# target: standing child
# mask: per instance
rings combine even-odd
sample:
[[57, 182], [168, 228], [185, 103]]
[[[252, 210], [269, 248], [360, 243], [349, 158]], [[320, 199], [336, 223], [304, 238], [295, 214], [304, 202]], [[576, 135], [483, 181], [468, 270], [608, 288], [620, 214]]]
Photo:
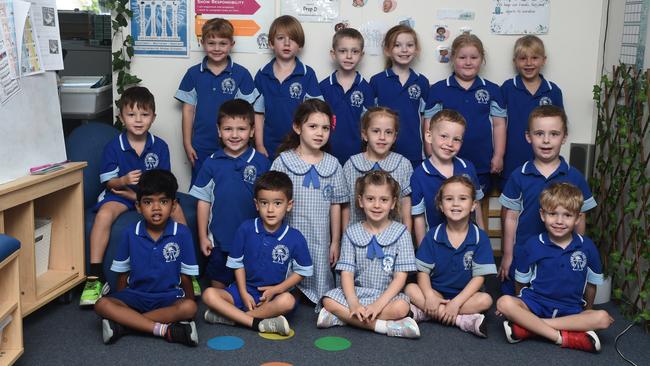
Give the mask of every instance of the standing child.
[[504, 82], [501, 88], [507, 110], [507, 137], [503, 171], [501, 179], [502, 185], [501, 190], [514, 169], [534, 157], [530, 144], [526, 141], [525, 136], [529, 114], [535, 107], [543, 105], [555, 105], [563, 108], [562, 92], [556, 84], [545, 79], [540, 73], [546, 61], [545, 48], [541, 39], [533, 35], [527, 35], [518, 39], [514, 46], [514, 55], [513, 62], [518, 73], [515, 77]]
[[486, 338], [488, 333], [483, 312], [488, 310], [492, 304], [492, 299], [489, 294], [480, 291], [485, 281], [484, 276], [496, 274], [496, 268], [488, 235], [471, 222], [470, 215], [478, 206], [478, 202], [475, 198], [475, 184], [464, 176], [452, 176], [443, 183], [436, 197], [436, 204], [446, 218], [446, 223], [440, 224], [429, 231], [417, 251], [416, 260], [418, 269], [417, 284], [409, 284], [405, 290], [412, 303], [411, 307], [416, 321], [432, 320], [447, 325], [454, 325], [467, 332]]
[[304, 278], [312, 275], [313, 267], [305, 239], [301, 233], [284, 222], [285, 215], [292, 210], [293, 202], [292, 197], [293, 191], [292, 182], [286, 174], [273, 171], [264, 174], [256, 181], [254, 190], [255, 205], [260, 217], [243, 222], [238, 229], [226, 264], [235, 271], [236, 282], [225, 289], [208, 288], [204, 291], [203, 300], [209, 309], [203, 314], [206, 322], [233, 325], [235, 322], [261, 332], [289, 335], [290, 327], [284, 315], [294, 308], [295, 298], [288, 292]]
[[596, 202], [583, 175], [576, 169], [568, 165], [560, 155], [560, 149], [566, 140], [568, 131], [566, 114], [560, 107], [548, 105], [535, 108], [531, 113], [528, 120], [528, 129], [526, 133], [526, 139], [532, 146], [534, 158], [513, 171], [505, 186], [499, 202], [506, 208], [504, 224], [503, 241], [503, 256], [499, 273], [499, 278], [503, 281], [502, 292], [509, 295], [514, 294], [514, 271], [517, 266], [518, 249], [531, 237], [544, 231], [544, 225], [539, 215], [539, 195], [545, 187], [554, 182], [569, 182], [579, 187], [585, 199], [581, 209], [582, 220], [576, 225], [576, 229], [579, 234], [583, 234], [585, 230], [585, 220], [584, 213], [596, 206]]
[[402, 132], [398, 137], [395, 146], [395, 150], [411, 161], [413, 167], [417, 166], [424, 158], [422, 137], [425, 130], [422, 121], [422, 115], [429, 88], [429, 80], [423, 75], [419, 74], [410, 68], [420, 50], [417, 35], [413, 29], [405, 25], [398, 25], [389, 29], [384, 38], [384, 54], [386, 58], [386, 69], [372, 77], [370, 82], [376, 97], [376, 105], [392, 109], [398, 113]]
[[475, 165], [481, 188], [484, 193], [489, 193], [491, 188], [491, 174], [499, 174], [503, 168], [503, 158], [505, 150], [506, 128], [505, 118], [506, 110], [498, 85], [484, 79], [479, 76], [481, 64], [485, 62], [485, 52], [481, 40], [473, 34], [461, 34], [452, 42], [451, 55], [454, 72], [447, 78], [439, 81], [432, 85], [428, 95], [425, 114], [426, 120], [424, 125], [428, 126], [428, 121], [435, 113], [444, 108], [456, 110], [461, 113], [467, 122], [467, 128], [464, 137], [464, 144], [458, 153], [459, 157], [470, 161]]
[[136, 207], [145, 219], [130, 226], [125, 232], [110, 269], [119, 273], [117, 291], [98, 300], [94, 310], [102, 317], [103, 339], [105, 344], [113, 343], [130, 330], [146, 333], [165, 338], [168, 342], [177, 342], [192, 346], [198, 346], [198, 336], [193, 319], [198, 308], [193, 298], [193, 291], [190, 276], [198, 275], [198, 266], [196, 262], [191, 233], [187, 227], [170, 219], [171, 213], [177, 204], [176, 195], [178, 185], [172, 172], [156, 169], [143, 173], [138, 183]]
[[[125, 90], [118, 103], [120, 118], [126, 130], [117, 136], [104, 147], [99, 180], [107, 186], [98, 198], [98, 202], [94, 208], [97, 213], [90, 234], [90, 266], [87, 280], [80, 299], [80, 306], [93, 306], [101, 296], [110, 290], [104, 276], [103, 259], [108, 244], [112, 224], [121, 214], [129, 210], [135, 210], [136, 193], [135, 189], [144, 171], [158, 168], [170, 171], [170, 159], [168, 145], [160, 138], [148, 132], [156, 117], [154, 97], [147, 88], [135, 86]], [[178, 222], [185, 224], [185, 219], [180, 205], [174, 205], [171, 215]]]
[[288, 215], [288, 224], [299, 230], [306, 237], [314, 268], [314, 275], [303, 280], [298, 287], [311, 302], [318, 305], [322, 296], [335, 286], [330, 266], [335, 266], [339, 256], [341, 228], [341, 204], [348, 202], [348, 194], [341, 166], [333, 156], [324, 152], [330, 133], [332, 121], [332, 114], [328, 104], [315, 98], [301, 103], [296, 110], [292, 125], [292, 131], [278, 150], [280, 154], [273, 163], [271, 169], [286, 173], [293, 182], [294, 209]]
[[404, 225], [392, 220], [397, 215], [400, 186], [386, 171], [372, 171], [357, 180], [355, 201], [365, 214], [365, 220], [351, 225], [346, 229], [341, 250], [341, 257], [335, 269], [341, 273], [341, 287], [327, 292], [322, 300], [324, 308], [320, 310], [316, 326], [323, 328], [347, 324], [395, 337], [417, 338], [421, 335], [417, 324], [409, 315], [409, 300], [401, 291], [404, 287], [408, 273], [416, 270], [415, 261], [410, 233]]
[[373, 170], [380, 170], [388, 172], [400, 185], [400, 219], [411, 233], [411, 201], [410, 196], [411, 192], [410, 181], [413, 169], [409, 161], [401, 155], [391, 151], [398, 135], [399, 127], [399, 118], [395, 112], [385, 107], [371, 107], [363, 116], [361, 122], [361, 132], [364, 152], [352, 156], [344, 166], [343, 170], [350, 193], [350, 205], [345, 205], [342, 212], [343, 228], [362, 220], [363, 214], [360, 208], [354, 207], [353, 203], [357, 201], [355, 193], [355, 185], [358, 178]]
[[225, 265], [233, 243], [234, 234], [241, 223], [256, 216], [253, 192], [253, 186], [259, 176], [269, 170], [270, 164], [269, 160], [249, 145], [253, 134], [254, 114], [252, 106], [244, 100], [234, 99], [221, 104], [218, 117], [218, 126], [219, 136], [223, 149], [215, 152], [205, 161], [189, 193], [198, 199], [197, 208], [197, 224], [201, 250], [209, 259], [205, 274], [212, 282], [213, 287], [224, 288], [234, 281], [233, 271]]
[[305, 38], [301, 24], [297, 19], [289, 15], [284, 15], [275, 19], [269, 28], [269, 41], [275, 57], [271, 61], [258, 71], [255, 77], [255, 85], [260, 94], [254, 105], [256, 114], [255, 127], [255, 145], [258, 151], [270, 158], [277, 156], [276, 148], [291, 129], [290, 121], [296, 109], [300, 103], [311, 98], [322, 99], [316, 76], [312, 68], [302, 63], [296, 56], [304, 46]]
[[223, 102], [237, 98], [253, 103], [259, 94], [255, 88], [251, 75], [247, 69], [233, 62], [230, 56], [231, 50], [235, 43], [233, 39], [234, 29], [230, 21], [220, 18], [214, 18], [207, 21], [202, 27], [202, 34], [201, 43], [206, 53], [202, 62], [189, 68], [184, 76], [174, 97], [183, 103], [182, 114], [182, 123], [183, 145], [188, 159], [192, 165], [191, 186], [194, 182], [204, 160], [221, 147], [214, 138], [217, 134], [216, 124], [217, 114]]
[[332, 155], [336, 157], [341, 165], [345, 164], [351, 156], [360, 152], [361, 140], [359, 129], [359, 121], [368, 108], [374, 105], [374, 93], [371, 87], [356, 69], [358, 64], [363, 56], [364, 40], [360, 32], [352, 28], [345, 28], [336, 32], [333, 37], [331, 55], [333, 61], [337, 63], [338, 69], [327, 78], [321, 81], [319, 85], [325, 101], [330, 105], [335, 116], [335, 122], [331, 134], [330, 143]]
[[[466, 122], [461, 114], [453, 110], [443, 109], [435, 114], [431, 119], [425, 135], [426, 145], [431, 152], [431, 156], [417, 167], [411, 177], [410, 185], [412, 190], [411, 198], [413, 205], [411, 212], [413, 216], [413, 225], [417, 246], [421, 243], [427, 231], [444, 222], [445, 218], [435, 201], [441, 185], [448, 178], [454, 176], [466, 176], [473, 182], [476, 191], [475, 196], [477, 200], [483, 199], [483, 194], [473, 165], [470, 161], [456, 157], [461, 148], [465, 131]], [[476, 208], [476, 218], [479, 227], [483, 228], [480, 204]]]
[[594, 330], [607, 329], [614, 321], [605, 310], [592, 310], [597, 285], [603, 282], [599, 253], [593, 242], [588, 238], [574, 232], [582, 217], [583, 198], [581, 190], [572, 184], [564, 182], [551, 184], [543, 190], [539, 198], [540, 209], [536, 213], [540, 215], [545, 227], [545, 231], [528, 239], [520, 253], [515, 274], [518, 297], [503, 295], [497, 302], [497, 310], [509, 319], [503, 323], [507, 339], [511, 343], [516, 343], [537, 334], [563, 347], [582, 350], [593, 353], [600, 351], [600, 341]]

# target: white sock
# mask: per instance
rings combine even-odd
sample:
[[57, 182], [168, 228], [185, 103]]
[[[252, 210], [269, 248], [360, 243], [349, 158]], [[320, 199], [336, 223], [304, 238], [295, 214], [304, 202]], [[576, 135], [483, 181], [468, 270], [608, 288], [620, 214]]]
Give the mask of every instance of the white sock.
[[558, 331], [558, 335], [555, 342], [558, 345], [562, 345], [562, 343], [563, 339], [560, 331]]
[[376, 320], [374, 331], [377, 333], [382, 334], [386, 334], [387, 332], [387, 321], [383, 320]]

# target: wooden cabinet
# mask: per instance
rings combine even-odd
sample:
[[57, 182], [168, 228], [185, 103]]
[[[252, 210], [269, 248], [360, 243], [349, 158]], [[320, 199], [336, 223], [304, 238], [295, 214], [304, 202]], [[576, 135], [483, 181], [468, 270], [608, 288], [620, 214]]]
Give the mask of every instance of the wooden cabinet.
[[[0, 231], [17, 239], [22, 243], [19, 258], [19, 280], [22, 317], [26, 316], [85, 280], [84, 267], [84, 239], [83, 170], [85, 162], [66, 163], [64, 169], [43, 175], [27, 176], [0, 186]], [[34, 234], [36, 217], [51, 218], [52, 225], [48, 271], [37, 277], [35, 269], [35, 241]]]
[[0, 263], [0, 323], [9, 316], [13, 317], [11, 321], [3, 330], [0, 339], [0, 365], [10, 365], [14, 363], [23, 352], [22, 319], [20, 310], [19, 287], [19, 272], [18, 259], [20, 251], [16, 251], [1, 262]]

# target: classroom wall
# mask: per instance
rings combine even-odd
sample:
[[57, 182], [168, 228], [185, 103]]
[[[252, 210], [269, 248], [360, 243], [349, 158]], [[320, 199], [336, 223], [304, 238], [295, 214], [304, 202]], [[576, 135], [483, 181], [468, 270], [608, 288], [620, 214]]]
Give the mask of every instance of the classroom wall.
[[[609, 9], [607, 19], [606, 33], [603, 28], [603, 36], [605, 36], [603, 59], [605, 72], [611, 72], [614, 65], [618, 65], [620, 57], [623, 29], [625, 5], [626, 0], [607, 0], [609, 3]], [[650, 68], [650, 26], [646, 28], [645, 41], [644, 69]]]
[[[541, 36], [546, 45], [548, 60], [544, 73], [547, 78], [557, 83], [562, 88], [570, 124], [570, 134], [562, 154], [568, 156], [570, 142], [591, 143], [594, 139], [594, 108], [591, 94], [593, 85], [599, 80], [602, 52], [602, 41], [606, 0], [573, 0], [569, 1], [551, 1], [551, 11], [549, 33]], [[403, 17], [412, 17], [423, 48], [418, 61], [414, 65], [414, 69], [426, 75], [432, 83], [449, 75], [451, 71], [450, 65], [437, 63], [435, 56], [437, 43], [433, 38], [433, 25], [442, 22], [448, 24], [454, 38], [460, 26], [470, 26], [483, 41], [487, 51], [487, 62], [481, 73], [483, 77], [499, 84], [514, 75], [512, 64], [512, 48], [517, 36], [501, 36], [491, 34], [489, 30], [489, 14], [491, 1], [459, 0], [398, 0], [397, 10], [387, 14], [380, 11], [380, 0], [369, 0], [364, 8], [352, 8], [352, 0], [341, 0], [341, 18], [349, 20], [352, 27], [359, 27], [369, 20], [381, 21], [392, 27]], [[173, 97], [186, 68], [201, 61], [202, 53], [192, 52], [189, 59], [136, 57], [132, 65], [132, 71], [143, 80], [142, 84], [152, 90], [157, 100], [157, 118], [152, 128], [153, 133], [165, 139], [170, 146], [173, 171], [178, 178], [181, 190], [186, 191], [189, 185], [190, 169], [182, 145], [180, 104]], [[305, 23], [306, 45], [300, 56], [302, 61], [313, 67], [320, 79], [326, 77], [333, 69], [328, 53], [334, 31], [332, 23]], [[436, 11], [441, 8], [466, 8], [476, 12], [475, 21], [444, 20], [436, 20]], [[270, 59], [270, 55], [234, 53], [234, 60], [248, 68], [253, 74]], [[360, 70], [367, 79], [383, 69], [384, 59], [380, 56], [365, 55]], [[280, 16], [280, 4], [278, 0], [275, 14]]]

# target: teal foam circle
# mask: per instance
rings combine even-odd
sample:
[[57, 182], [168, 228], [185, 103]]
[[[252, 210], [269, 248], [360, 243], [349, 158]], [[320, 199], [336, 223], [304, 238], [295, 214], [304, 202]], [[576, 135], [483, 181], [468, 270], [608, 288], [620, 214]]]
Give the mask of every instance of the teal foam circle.
[[230, 351], [239, 349], [243, 347], [245, 342], [241, 338], [233, 336], [222, 336], [216, 337], [208, 340], [207, 345], [210, 349], [221, 351]]

